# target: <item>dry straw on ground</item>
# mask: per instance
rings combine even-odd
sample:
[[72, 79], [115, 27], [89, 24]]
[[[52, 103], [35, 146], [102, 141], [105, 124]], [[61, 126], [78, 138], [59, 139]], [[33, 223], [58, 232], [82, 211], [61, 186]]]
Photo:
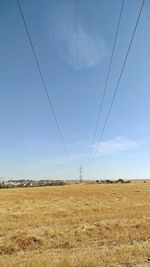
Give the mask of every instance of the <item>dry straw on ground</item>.
[[53, 187], [14, 189], [8, 189], [0, 190], [0, 267], [10, 267], [14, 266], [27, 267], [104, 267], [130, 266], [145, 267], [150, 266], [150, 182], [144, 183], [142, 181], [129, 184], [91, 185], [70, 185], [59, 187]]

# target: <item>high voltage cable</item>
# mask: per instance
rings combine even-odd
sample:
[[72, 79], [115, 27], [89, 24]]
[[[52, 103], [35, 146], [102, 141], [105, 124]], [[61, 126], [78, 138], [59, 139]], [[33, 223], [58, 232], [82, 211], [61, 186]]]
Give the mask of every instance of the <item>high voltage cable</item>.
[[105, 120], [104, 123], [101, 133], [99, 137], [98, 143], [97, 143], [94, 154], [91, 160], [91, 164], [92, 163], [96, 155], [97, 151], [102, 139], [106, 126], [108, 120], [110, 115], [115, 98], [117, 93], [122, 76], [124, 71], [128, 56], [129, 56], [129, 54], [132, 44], [136, 31], [141, 15], [142, 11], [144, 6], [145, 0], [143, 0], [141, 6], [138, 17], [137, 18], [136, 22], [132, 35], [128, 48], [124, 61], [122, 67], [118, 80], [116, 86], [112, 99], [107, 115]]
[[80, 136], [80, 89], [79, 74], [79, 46], [78, 31], [78, 0], [75, 0], [75, 24], [76, 40], [76, 62], [75, 66], [76, 70], [76, 83], [78, 94], [78, 124], [79, 138]]
[[[105, 82], [103, 90], [102, 98], [100, 104], [98, 115], [95, 128], [94, 134], [92, 142], [92, 144], [94, 144], [96, 139], [98, 128], [102, 113], [102, 110], [103, 106], [106, 93], [106, 91], [107, 87], [110, 74], [113, 58], [117, 40], [119, 29], [122, 16], [124, 4], [124, 0], [122, 0], [121, 8], [119, 13], [119, 17], [117, 25], [116, 33], [115, 34], [114, 41], [112, 49], [112, 51], [109, 64], [107, 73]], [[89, 165], [89, 161], [92, 154], [92, 150], [91, 148], [88, 162]]]
[[[78, 137], [80, 140], [81, 132], [81, 103], [80, 88], [79, 71], [79, 36], [78, 34], [79, 30], [78, 13], [78, 0], [75, 0], [75, 24], [76, 40], [76, 62], [75, 66], [76, 70], [76, 83], [78, 98], [77, 96], [78, 100]], [[82, 169], [81, 167], [80, 165], [80, 169]], [[81, 182], [82, 178], [80, 181]]]
[[21, 7], [20, 4], [19, 0], [17, 0], [18, 5], [19, 9], [23, 22], [23, 23], [25, 27], [28, 38], [31, 48], [32, 51], [36, 62], [37, 68], [39, 72], [43, 86], [44, 92], [45, 90], [46, 97], [47, 97], [50, 108], [51, 111], [57, 128], [58, 132], [64, 148], [64, 150], [68, 158], [68, 153], [64, 139], [59, 123], [57, 118], [55, 112], [51, 99], [48, 92], [46, 84], [44, 80], [44, 79], [40, 65], [40, 64], [36, 55], [36, 52], [30, 35], [26, 21]]

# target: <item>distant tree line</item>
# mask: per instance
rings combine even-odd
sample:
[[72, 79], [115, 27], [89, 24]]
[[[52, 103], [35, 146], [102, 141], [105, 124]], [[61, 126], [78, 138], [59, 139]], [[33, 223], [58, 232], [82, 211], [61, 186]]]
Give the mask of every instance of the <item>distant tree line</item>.
[[120, 178], [121, 179], [115, 180], [107, 180], [109, 179], [105, 180], [96, 180], [96, 183], [101, 183], [108, 184], [121, 183], [131, 183], [131, 181], [129, 180], [124, 180]]

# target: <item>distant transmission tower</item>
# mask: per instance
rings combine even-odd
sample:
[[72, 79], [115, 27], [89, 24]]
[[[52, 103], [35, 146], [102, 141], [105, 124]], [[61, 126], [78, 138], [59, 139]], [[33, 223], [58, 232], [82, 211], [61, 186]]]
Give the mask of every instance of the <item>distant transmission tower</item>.
[[83, 169], [80, 165], [79, 172], [79, 180], [81, 184], [82, 182], [82, 177]]

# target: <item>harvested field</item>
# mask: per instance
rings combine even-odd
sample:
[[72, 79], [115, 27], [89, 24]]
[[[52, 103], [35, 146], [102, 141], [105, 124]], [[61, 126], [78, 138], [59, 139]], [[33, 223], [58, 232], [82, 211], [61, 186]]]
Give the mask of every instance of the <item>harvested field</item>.
[[128, 184], [93, 184], [69, 185], [57, 187], [51, 187], [7, 189], [0, 190], [0, 267], [9, 267], [13, 266], [28, 267], [50, 267], [104, 267], [128, 266], [145, 267], [150, 266], [150, 182], [139, 181]]

